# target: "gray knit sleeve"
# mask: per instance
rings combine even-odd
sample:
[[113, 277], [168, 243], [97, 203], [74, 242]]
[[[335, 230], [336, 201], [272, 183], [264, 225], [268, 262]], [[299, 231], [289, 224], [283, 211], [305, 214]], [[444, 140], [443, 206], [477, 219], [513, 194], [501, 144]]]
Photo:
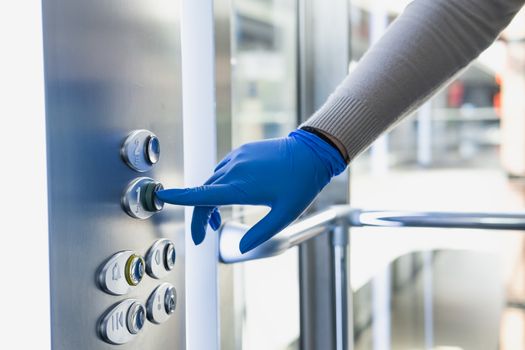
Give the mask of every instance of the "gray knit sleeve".
[[316, 128], [333, 136], [344, 145], [350, 160], [368, 147], [372, 142], [397, 121], [417, 108], [438, 89], [459, 71], [466, 66], [491, 44], [519, 10], [525, 0], [414, 0], [390, 26], [385, 34], [363, 57], [355, 69], [344, 80], [321, 108], [302, 125]]

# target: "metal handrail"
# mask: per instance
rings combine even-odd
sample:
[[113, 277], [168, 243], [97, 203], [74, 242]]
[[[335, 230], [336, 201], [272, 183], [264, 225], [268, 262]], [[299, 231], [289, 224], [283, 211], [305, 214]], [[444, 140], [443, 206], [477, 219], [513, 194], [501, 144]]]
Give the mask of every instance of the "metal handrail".
[[244, 254], [239, 252], [239, 243], [242, 237], [248, 231], [249, 226], [233, 222], [224, 224], [220, 231], [220, 246], [219, 253], [221, 261], [228, 264], [265, 258], [281, 254], [290, 248], [331, 230], [338, 225], [343, 224], [353, 227], [373, 226], [378, 227], [411, 227], [434, 228], [458, 228], [500, 230], [525, 230], [525, 213], [488, 213], [434, 212], [388, 211], [373, 211], [356, 209], [345, 205], [333, 207], [299, 221], [289, 226], [271, 239], [258, 247]]
[[348, 249], [348, 227], [360, 227], [364, 226], [389, 227], [460, 228], [502, 230], [525, 230], [525, 213], [470, 213], [448, 212], [370, 211], [351, 208], [351, 206], [335, 206], [299, 221], [289, 226], [271, 239], [254, 249], [244, 254], [240, 254], [239, 247], [240, 240], [248, 230], [249, 226], [233, 222], [224, 224], [220, 230], [219, 254], [222, 262], [227, 264], [265, 258], [283, 253], [292, 247], [298, 245], [322, 234], [331, 232], [332, 258], [333, 269], [332, 286], [335, 312], [334, 321], [336, 332], [337, 349], [346, 350], [353, 349], [353, 343], [346, 332], [352, 329], [352, 299], [348, 297], [348, 290], [349, 286], [347, 261], [349, 260]]
[[348, 217], [352, 213], [353, 209], [349, 206], [333, 206], [328, 209], [299, 221], [287, 227], [271, 239], [252, 250], [244, 254], [240, 253], [239, 248], [239, 244], [241, 239], [250, 227], [244, 224], [233, 222], [227, 222], [221, 227], [220, 232], [219, 252], [220, 258], [223, 263], [234, 263], [265, 258], [281, 254], [290, 248], [326, 232], [332, 228], [337, 220]]
[[355, 226], [405, 227], [438, 228], [457, 228], [478, 229], [501, 230], [525, 230], [525, 213], [502, 213], [436, 212], [406, 212], [384, 211], [360, 211], [353, 219], [350, 224]]

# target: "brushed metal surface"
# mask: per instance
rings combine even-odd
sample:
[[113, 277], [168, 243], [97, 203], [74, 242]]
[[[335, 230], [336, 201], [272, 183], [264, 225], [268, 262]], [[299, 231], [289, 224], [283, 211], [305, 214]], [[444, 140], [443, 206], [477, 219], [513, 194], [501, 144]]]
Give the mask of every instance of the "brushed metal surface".
[[[123, 299], [103, 292], [97, 285], [97, 268], [114, 253], [128, 249], [143, 256], [156, 240], [166, 238], [172, 240], [179, 254], [173, 271], [160, 280], [174, 285], [178, 293], [178, 305], [174, 314], [162, 325], [145, 324], [144, 328], [132, 341], [118, 347], [123, 350], [185, 349], [185, 269], [183, 208], [171, 206], [147, 220], [134, 220], [121, 209], [120, 200], [123, 188], [138, 175], [121, 160], [120, 149], [127, 135], [134, 130], [146, 129], [156, 134], [162, 142], [162, 156], [156, 165], [143, 175], [159, 180], [170, 187], [183, 186], [182, 130], [179, 1], [166, 0], [150, 2], [134, 0], [90, 0], [43, 0], [43, 5], [49, 205], [49, 224], [52, 346], [54, 350], [107, 350], [116, 348], [100, 339], [96, 327], [104, 312]], [[144, 303], [160, 282], [145, 275], [142, 282], [125, 296]]]

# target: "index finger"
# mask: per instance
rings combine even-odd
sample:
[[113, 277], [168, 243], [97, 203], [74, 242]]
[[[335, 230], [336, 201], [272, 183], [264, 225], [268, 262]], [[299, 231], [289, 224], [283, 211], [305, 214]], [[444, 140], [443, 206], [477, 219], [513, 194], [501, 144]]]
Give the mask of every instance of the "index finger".
[[192, 188], [178, 189], [169, 189], [157, 191], [156, 194], [157, 198], [164, 202], [177, 205], [196, 206], [214, 206], [240, 204], [236, 188], [227, 184], [213, 184], [211, 185], [205, 185]]

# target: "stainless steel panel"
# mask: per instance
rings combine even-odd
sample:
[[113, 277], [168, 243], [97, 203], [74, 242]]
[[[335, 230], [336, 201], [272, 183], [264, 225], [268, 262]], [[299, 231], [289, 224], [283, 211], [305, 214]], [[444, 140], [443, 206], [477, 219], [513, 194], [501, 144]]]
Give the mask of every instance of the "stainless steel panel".
[[[104, 312], [125, 298], [135, 299], [145, 304], [148, 297], [158, 285], [167, 281], [177, 289], [177, 309], [165, 323], [158, 325], [148, 322], [137, 336], [119, 350], [185, 348], [184, 242], [183, 209], [172, 206], [167, 207], [149, 219], [139, 220], [130, 217], [121, 209], [120, 198], [125, 185], [141, 174], [128, 167], [120, 158], [120, 149], [127, 135], [133, 130], [146, 129], [156, 134], [162, 145], [162, 155], [153, 168], [143, 174], [170, 186], [182, 186], [182, 121], [181, 110], [179, 1], [164, 0], [152, 2], [107, 0], [44, 0], [43, 5], [48, 155], [52, 345], [54, 350], [111, 349], [116, 347], [102, 341], [97, 333], [97, 323]], [[118, 251], [129, 250], [145, 255], [151, 245], [163, 237], [174, 242], [178, 255], [174, 269], [159, 281], [148, 276], [125, 296], [114, 296], [102, 291], [96, 284], [96, 272], [103, 262]]]

